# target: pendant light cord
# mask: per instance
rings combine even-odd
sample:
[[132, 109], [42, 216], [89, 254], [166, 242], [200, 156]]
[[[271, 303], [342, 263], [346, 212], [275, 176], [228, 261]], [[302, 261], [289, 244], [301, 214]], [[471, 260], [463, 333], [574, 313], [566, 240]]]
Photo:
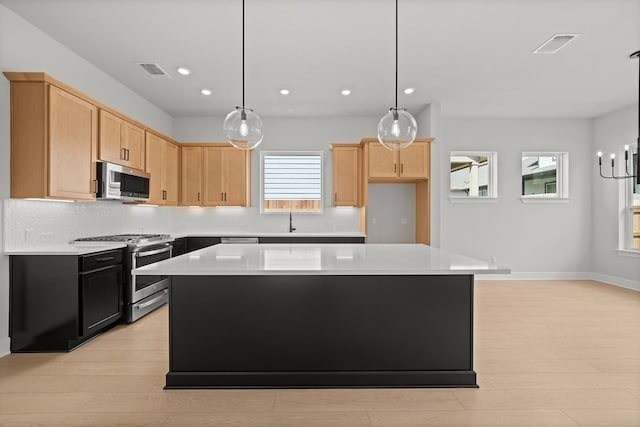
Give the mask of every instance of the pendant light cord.
[[[638, 125], [637, 152], [640, 153], [640, 51], [638, 51], [631, 55], [633, 57], [635, 56], [638, 60], [638, 103], [639, 101], [638, 110]], [[640, 167], [637, 168], [640, 170]], [[640, 154], [637, 155], [640, 156]]]
[[242, 0], [242, 108], [245, 109], [245, 0]]
[[395, 66], [395, 108], [397, 111], [398, 105], [398, 0], [396, 0], [395, 3], [396, 8], [395, 9]]

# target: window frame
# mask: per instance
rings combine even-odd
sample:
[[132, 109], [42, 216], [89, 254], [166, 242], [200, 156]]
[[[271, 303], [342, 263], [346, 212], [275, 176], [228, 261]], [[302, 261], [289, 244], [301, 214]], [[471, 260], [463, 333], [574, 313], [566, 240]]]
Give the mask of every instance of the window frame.
[[[621, 198], [620, 206], [621, 210], [619, 233], [619, 250], [640, 257], [640, 247], [634, 247], [634, 212], [640, 212], [640, 184], [636, 184], [636, 178], [620, 179], [619, 187]], [[636, 176], [640, 167], [632, 162], [635, 156], [636, 162], [640, 161], [640, 155], [637, 154], [636, 147], [633, 147], [631, 152], [632, 166], [632, 173]], [[634, 187], [636, 187], [636, 194], [634, 203]]]
[[[460, 150], [458, 151], [451, 151], [449, 154], [449, 184], [448, 189], [450, 202], [457, 203], [461, 202], [486, 203], [492, 203], [497, 201], [499, 196], [498, 189], [498, 179], [497, 175], [498, 171], [498, 156], [496, 151], [474, 151]], [[473, 196], [451, 195], [451, 158], [454, 156], [467, 156], [471, 157], [482, 156], [487, 157], [487, 165], [488, 169], [487, 196]]]
[[270, 215], [275, 214], [288, 214], [290, 211], [265, 211], [264, 205], [264, 160], [266, 156], [307, 156], [318, 155], [320, 158], [320, 208], [318, 211], [291, 211], [292, 213], [301, 214], [323, 214], [324, 212], [325, 192], [325, 164], [324, 151], [311, 150], [309, 151], [294, 151], [286, 150], [284, 151], [260, 151], [260, 214]]
[[[569, 200], [569, 152], [545, 151], [522, 151], [520, 158], [520, 184], [521, 189], [520, 196], [522, 203], [567, 203]], [[524, 190], [522, 183], [523, 176], [522, 171], [522, 159], [525, 157], [556, 157], [556, 193], [549, 193], [526, 195], [522, 194]]]

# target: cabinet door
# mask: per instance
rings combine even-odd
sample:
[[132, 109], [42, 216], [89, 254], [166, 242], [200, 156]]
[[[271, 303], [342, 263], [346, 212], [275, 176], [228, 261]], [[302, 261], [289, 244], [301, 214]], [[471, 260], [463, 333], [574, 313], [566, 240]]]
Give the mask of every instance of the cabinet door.
[[178, 202], [179, 156], [179, 150], [178, 146], [168, 141], [163, 141], [162, 150], [163, 187], [165, 191], [165, 205], [177, 206]]
[[123, 300], [121, 291], [122, 287], [122, 264], [90, 273], [84, 273], [80, 275], [81, 297], [81, 310], [82, 328], [81, 335], [88, 336], [95, 332], [116, 321], [122, 317], [123, 305]]
[[223, 158], [223, 148], [215, 147], [203, 147], [203, 201], [202, 205], [207, 206], [214, 206], [223, 205], [224, 193], [222, 178]]
[[223, 167], [224, 174], [223, 179], [224, 205], [235, 206], [248, 206], [248, 190], [247, 167], [247, 157], [250, 153], [247, 151], [234, 148], [224, 148]]
[[429, 148], [429, 144], [419, 142], [415, 142], [408, 147], [399, 151], [399, 161], [400, 165], [399, 176], [403, 178], [408, 178], [425, 179], [429, 178], [430, 163]]
[[104, 110], [99, 110], [99, 150], [98, 159], [126, 166], [125, 157], [122, 144], [124, 121], [118, 117]]
[[334, 147], [332, 149], [333, 173], [333, 206], [359, 206], [360, 168], [360, 150], [356, 147]]
[[181, 200], [180, 204], [190, 206], [198, 206], [202, 204], [202, 147], [191, 147], [183, 146], [180, 148], [181, 152]]
[[147, 132], [146, 157], [146, 172], [150, 174], [150, 182], [149, 189], [150, 195], [148, 203], [155, 204], [164, 204], [165, 202], [163, 197], [162, 176], [162, 144], [163, 140], [155, 135]]
[[123, 140], [122, 147], [125, 151], [125, 164], [130, 167], [135, 169], [144, 170], [145, 164], [145, 131], [142, 129], [128, 122], [124, 122], [123, 131]]
[[50, 86], [49, 95], [49, 183], [48, 196], [55, 197], [77, 199], [95, 199], [95, 154], [97, 146], [98, 112], [95, 106], [54, 86]]
[[396, 177], [398, 174], [398, 167], [396, 157], [396, 152], [388, 149], [378, 143], [370, 143], [368, 146], [368, 176], [371, 178], [381, 178]]

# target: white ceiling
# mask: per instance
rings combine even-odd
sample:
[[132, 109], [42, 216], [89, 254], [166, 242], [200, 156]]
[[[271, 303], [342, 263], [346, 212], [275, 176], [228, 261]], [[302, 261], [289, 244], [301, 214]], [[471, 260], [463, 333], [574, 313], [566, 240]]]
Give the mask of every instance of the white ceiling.
[[[399, 0], [399, 88], [416, 87], [414, 95], [399, 94], [399, 104], [415, 113], [433, 100], [441, 103], [444, 116], [503, 117], [558, 117], [591, 118], [637, 102], [638, 92], [638, 60], [628, 59], [631, 53], [640, 49], [640, 0]], [[241, 0], [0, 0], [3, 4], [171, 115], [224, 115], [241, 103]], [[261, 115], [309, 116], [314, 115], [383, 115], [394, 102], [394, 0], [246, 0], [246, 104]], [[577, 39], [554, 55], [531, 55], [532, 51], [555, 33], [581, 33]], [[173, 79], [150, 79], [135, 63], [158, 62]], [[194, 70], [190, 77], [179, 76], [175, 69], [182, 64]], [[198, 93], [205, 86], [214, 92], [207, 98]], [[342, 88], [353, 90], [349, 98], [339, 95]], [[292, 91], [286, 98], [278, 93], [282, 87]]]

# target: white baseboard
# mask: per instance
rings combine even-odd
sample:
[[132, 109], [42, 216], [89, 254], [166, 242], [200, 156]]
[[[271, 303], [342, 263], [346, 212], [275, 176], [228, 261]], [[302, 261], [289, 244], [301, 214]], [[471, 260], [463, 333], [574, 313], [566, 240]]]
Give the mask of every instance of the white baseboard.
[[479, 274], [475, 275], [475, 280], [481, 281], [482, 280], [593, 280], [620, 287], [637, 291], [640, 291], [640, 281], [636, 281], [619, 277], [590, 272], [517, 272], [509, 274]]
[[0, 339], [0, 357], [6, 356], [6, 355], [10, 354], [10, 339], [11, 338], [8, 337]]
[[591, 279], [602, 282], [608, 284], [620, 287], [637, 291], [640, 291], [640, 280], [633, 280], [622, 278], [615, 276], [606, 275], [597, 273], [591, 273]]

